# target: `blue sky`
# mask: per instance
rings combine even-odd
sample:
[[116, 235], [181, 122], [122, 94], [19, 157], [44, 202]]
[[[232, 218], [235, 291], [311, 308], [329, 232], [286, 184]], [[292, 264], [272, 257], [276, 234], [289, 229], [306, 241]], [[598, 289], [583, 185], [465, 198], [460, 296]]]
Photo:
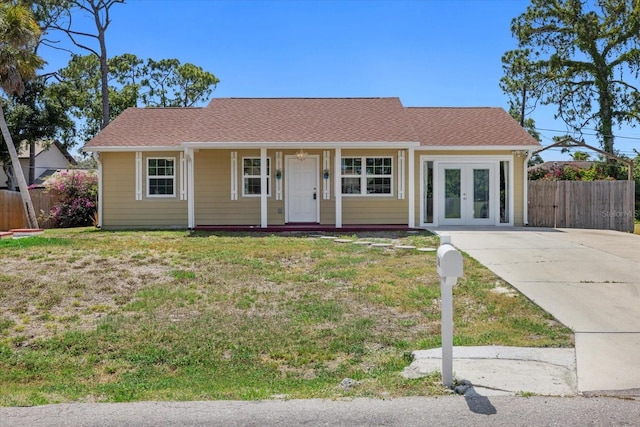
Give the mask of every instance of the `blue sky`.
[[[182, 62], [191, 62], [215, 74], [221, 80], [212, 97], [399, 97], [405, 106], [493, 106], [507, 108], [507, 99], [498, 86], [502, 74], [501, 55], [517, 46], [509, 30], [511, 20], [525, 10], [530, 1], [520, 0], [129, 0], [125, 5], [115, 5], [111, 11], [112, 22], [107, 32], [108, 56], [131, 52], [144, 59], [178, 58]], [[566, 128], [562, 122], [554, 121], [552, 110], [537, 109], [532, 116], [543, 136], [543, 145], [547, 145]], [[69, 56], [59, 52], [41, 52], [53, 69], [66, 65]], [[618, 139], [615, 147], [631, 155], [632, 147], [640, 147], [640, 141]], [[546, 160], [566, 158], [557, 151], [543, 154]], [[625, 130], [625, 136], [640, 137], [640, 130]], [[586, 142], [599, 147], [594, 137], [585, 136]]]

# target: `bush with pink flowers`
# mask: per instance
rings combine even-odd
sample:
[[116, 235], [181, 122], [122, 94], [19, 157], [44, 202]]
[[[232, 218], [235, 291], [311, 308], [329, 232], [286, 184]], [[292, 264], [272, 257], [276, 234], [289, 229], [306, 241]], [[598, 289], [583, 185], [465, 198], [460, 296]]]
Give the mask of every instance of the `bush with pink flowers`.
[[53, 227], [64, 228], [92, 225], [96, 214], [98, 189], [98, 179], [96, 173], [84, 170], [71, 170], [69, 171], [59, 171], [52, 175], [44, 184], [48, 191], [58, 196], [59, 202], [55, 204], [48, 214]]

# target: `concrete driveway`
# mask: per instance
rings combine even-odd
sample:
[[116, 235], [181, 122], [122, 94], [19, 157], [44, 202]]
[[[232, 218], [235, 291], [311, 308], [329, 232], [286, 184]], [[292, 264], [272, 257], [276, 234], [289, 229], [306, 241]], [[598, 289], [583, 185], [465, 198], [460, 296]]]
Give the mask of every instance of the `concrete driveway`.
[[620, 232], [603, 230], [523, 228], [452, 228], [433, 229], [438, 234], [449, 234], [454, 245], [486, 266], [564, 324], [575, 331], [575, 339], [578, 392], [634, 390], [640, 391], [640, 236]]

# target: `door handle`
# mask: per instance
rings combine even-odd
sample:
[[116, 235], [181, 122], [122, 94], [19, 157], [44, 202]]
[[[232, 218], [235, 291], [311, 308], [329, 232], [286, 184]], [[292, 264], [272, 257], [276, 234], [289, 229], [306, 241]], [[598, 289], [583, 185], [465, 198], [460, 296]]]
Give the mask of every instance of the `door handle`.
[[317, 200], [317, 194], [315, 191], [313, 194], [313, 200]]

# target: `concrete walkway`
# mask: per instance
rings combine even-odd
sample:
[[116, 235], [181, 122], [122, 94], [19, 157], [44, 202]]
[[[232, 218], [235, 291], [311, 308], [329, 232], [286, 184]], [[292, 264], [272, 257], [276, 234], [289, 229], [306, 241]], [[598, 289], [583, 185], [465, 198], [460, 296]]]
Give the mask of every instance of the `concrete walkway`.
[[476, 259], [575, 332], [575, 344], [578, 393], [616, 392], [625, 391], [631, 394], [640, 394], [640, 236], [616, 231], [573, 229], [509, 228], [452, 228], [435, 228], [435, 233], [451, 235], [453, 245]]

